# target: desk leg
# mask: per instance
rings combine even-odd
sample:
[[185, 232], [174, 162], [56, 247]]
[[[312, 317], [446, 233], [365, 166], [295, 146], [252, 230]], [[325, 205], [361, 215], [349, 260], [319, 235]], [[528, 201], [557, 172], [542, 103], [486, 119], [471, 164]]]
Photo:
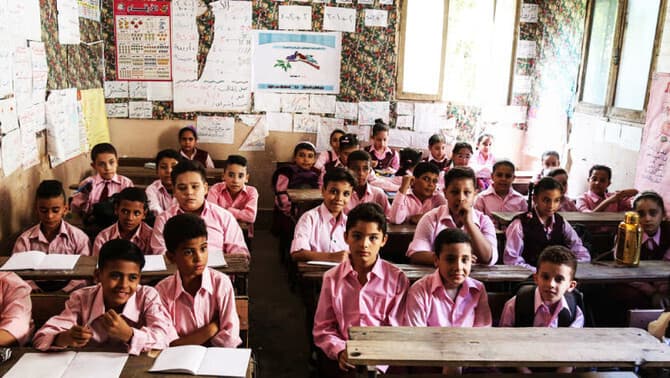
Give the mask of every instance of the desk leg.
[[364, 366], [358, 365], [360, 366], [356, 366], [356, 377], [359, 378], [376, 378], [377, 376], [377, 370], [374, 366], [369, 368], [368, 366]]

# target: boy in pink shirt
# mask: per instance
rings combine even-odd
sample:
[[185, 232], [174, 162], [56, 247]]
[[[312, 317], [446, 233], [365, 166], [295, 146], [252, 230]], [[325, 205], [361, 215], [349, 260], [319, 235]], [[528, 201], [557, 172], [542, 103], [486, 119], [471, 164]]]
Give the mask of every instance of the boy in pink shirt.
[[493, 173], [491, 174], [492, 184], [487, 188], [478, 194], [475, 200], [474, 208], [491, 217], [493, 212], [521, 212], [527, 210], [527, 204], [526, 199], [523, 195], [512, 188], [512, 184], [515, 178], [515, 166], [510, 160], [499, 160], [493, 166]]
[[495, 264], [498, 258], [496, 233], [492, 222], [488, 216], [473, 208], [475, 189], [475, 175], [473, 169], [466, 167], [454, 167], [445, 174], [445, 187], [444, 192], [447, 203], [430, 211], [423, 216], [417, 225], [414, 237], [408, 248], [407, 254], [412, 264], [434, 265], [434, 241], [441, 230], [448, 228], [459, 228], [466, 232], [472, 240], [473, 262], [489, 265]]
[[173, 194], [173, 187], [171, 179], [171, 174], [172, 170], [183, 158], [176, 150], [170, 149], [160, 150], [155, 159], [156, 171], [159, 178], [146, 188], [146, 193], [150, 210], [154, 216], [157, 216], [171, 206], [174, 201]]
[[[407, 221], [413, 224], [417, 224], [422, 216], [428, 211], [446, 203], [444, 196], [440, 193], [436, 191], [440, 170], [434, 165], [427, 162], [420, 162], [414, 169], [412, 175], [404, 175], [402, 183], [392, 203], [389, 218], [390, 222], [394, 224], [401, 224]], [[412, 189], [409, 192], [410, 185]]]
[[562, 188], [562, 192], [563, 196], [558, 211], [563, 212], [575, 212], [579, 211], [577, 208], [574, 200], [567, 196], [568, 186], [568, 174], [566, 170], [562, 168], [557, 168], [552, 170], [546, 174], [547, 177], [551, 177], [561, 184]]
[[[516, 296], [507, 301], [504, 307], [500, 322], [500, 327], [567, 327], [580, 328], [584, 326], [584, 315], [581, 306], [580, 294], [574, 290], [577, 284], [574, 279], [577, 267], [577, 261], [573, 253], [568, 249], [562, 246], [552, 246], [545, 249], [539, 256], [537, 273], [533, 275], [535, 285], [522, 286]], [[561, 373], [568, 373], [572, 372], [572, 367], [562, 367], [557, 370]], [[531, 369], [525, 367], [517, 369], [523, 373], [532, 373]]]
[[368, 179], [371, 172], [370, 156], [366, 151], [358, 150], [351, 153], [348, 157], [348, 168], [357, 181], [348, 203], [344, 210], [345, 214], [361, 203], [372, 202], [379, 204], [382, 208], [385, 215], [389, 216], [390, 207], [387, 195], [383, 190], [368, 183]]
[[378, 205], [371, 203], [364, 203], [351, 210], [347, 221], [345, 237], [351, 254], [340, 264], [324, 274], [322, 287], [314, 320], [313, 334], [315, 345], [321, 349], [327, 358], [322, 376], [335, 376], [344, 375], [348, 372], [353, 373], [354, 366], [348, 363], [345, 350], [349, 326], [403, 326], [405, 295], [409, 285], [408, 279], [400, 269], [378, 257], [378, 252], [387, 240], [387, 224], [385, 218]]
[[153, 287], [140, 285], [140, 272], [144, 264], [144, 257], [138, 247], [128, 240], [116, 239], [108, 242], [101, 248], [98, 264], [95, 274], [98, 284], [75, 291], [66, 302], [64, 312], [49, 319], [36, 334], [33, 340], [34, 347], [41, 351], [75, 348], [108, 346], [135, 355], [154, 349], [165, 349], [177, 336], [167, 312], [160, 299], [158, 292]]
[[324, 177], [324, 185], [322, 189], [323, 203], [317, 207], [306, 212], [301, 216], [296, 225], [293, 240], [290, 247], [291, 258], [294, 262], [315, 260], [341, 262], [348, 258], [347, 246], [344, 240], [344, 234], [347, 217], [344, 212], [356, 182], [353, 176], [346, 170], [342, 168], [330, 168]]
[[136, 244], [145, 255], [153, 254], [150, 243], [152, 232], [152, 228], [144, 222], [148, 210], [147, 203], [147, 198], [145, 192], [139, 188], [131, 187], [122, 190], [115, 198], [115, 213], [119, 220], [111, 226], [101, 231], [95, 239], [93, 247], [93, 256], [99, 255], [100, 248], [109, 240], [118, 239], [126, 239]]
[[167, 257], [177, 265], [178, 271], [173, 275], [162, 280], [156, 287], [165, 306], [179, 337], [171, 343], [172, 346], [183, 345], [202, 345], [220, 347], [237, 347], [242, 341], [239, 335], [239, 319], [236, 311], [235, 298], [232, 283], [227, 275], [216, 270], [207, 267], [208, 252], [207, 247], [207, 227], [201, 218], [192, 214], [184, 213], [170, 218], [165, 225], [165, 241], [167, 248]]
[[29, 285], [13, 272], [0, 272], [0, 346], [5, 347], [15, 345], [23, 346], [29, 340], [33, 330], [32, 313], [31, 314], [32, 307], [30, 295], [31, 289]]
[[198, 215], [205, 221], [208, 231], [208, 246], [210, 250], [219, 250], [227, 254], [241, 254], [249, 256], [249, 252], [245, 242], [241, 228], [231, 213], [215, 204], [205, 200], [208, 187], [205, 168], [198, 161], [185, 160], [176, 165], [172, 172], [172, 180], [175, 189], [174, 194], [177, 202], [160, 215], [155, 221], [151, 241], [151, 245], [154, 254], [164, 254], [166, 250], [163, 234], [163, 228], [168, 219], [178, 214], [191, 213]]
[[247, 159], [239, 155], [229, 155], [223, 173], [223, 182], [214, 185], [208, 190], [207, 200], [218, 205], [227, 210], [234, 216], [237, 221], [249, 223], [249, 236], [253, 237], [253, 224], [256, 218], [259, 195], [255, 187], [246, 185], [250, 176], [247, 171]]
[[[14, 244], [13, 253], [17, 253], [29, 251], [40, 251], [49, 254], [67, 254], [90, 255], [89, 238], [81, 229], [71, 225], [63, 219], [68, 209], [62, 184], [56, 180], [43, 180], [36, 190], [36, 210], [40, 222], [22, 233]], [[69, 292], [78, 287], [85, 285], [85, 281], [79, 280], [71, 281], [27, 281], [34, 291], [53, 291], [62, 290]]]
[[576, 205], [579, 211], [586, 212], [620, 212], [632, 210], [632, 199], [639, 192], [634, 188], [608, 193], [607, 189], [611, 183], [612, 172], [610, 167], [602, 165], [593, 165], [589, 171], [589, 190], [576, 199]]

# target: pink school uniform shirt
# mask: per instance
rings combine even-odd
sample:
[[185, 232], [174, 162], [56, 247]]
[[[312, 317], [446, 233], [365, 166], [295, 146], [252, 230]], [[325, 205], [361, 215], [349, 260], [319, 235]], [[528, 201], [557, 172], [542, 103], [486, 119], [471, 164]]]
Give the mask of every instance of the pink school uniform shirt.
[[70, 205], [73, 212], [80, 214], [87, 214], [91, 212], [94, 204], [100, 202], [100, 198], [106, 184], [108, 188], [108, 198], [115, 194], [128, 187], [132, 187], [133, 183], [129, 178], [116, 174], [113, 176], [111, 180], [105, 180], [98, 174], [97, 174], [82, 181], [78, 186], [81, 188], [91, 183], [91, 190], [83, 190], [73, 195], [71, 204]]
[[[558, 328], [558, 315], [565, 307], [569, 312], [569, 307], [565, 298], [563, 296], [560, 301], [552, 311], [550, 307], [544, 304], [541, 298], [538, 287], [536, 287], [534, 297], [534, 316], [533, 327], [541, 327]], [[516, 296], [506, 302], [502, 313], [499, 326], [502, 327], [514, 327], [515, 323], [515, 304]], [[580, 328], [584, 326], [584, 316], [581, 309], [577, 305], [576, 309], [575, 320], [569, 326], [573, 328]]]
[[[506, 243], [503, 258], [504, 265], [519, 265], [527, 268], [535, 272], [536, 268], [526, 262], [522, 255], [524, 248], [524, 231], [520, 219], [516, 219], [506, 228]], [[583, 245], [581, 240], [569, 223], [564, 219], [563, 233], [566, 240], [569, 240], [568, 247], [575, 255], [579, 262], [586, 262], [590, 261], [590, 253]], [[552, 220], [550, 225], [543, 224], [548, 238], [552, 231], [555, 220], [552, 214]]]
[[[130, 241], [138, 246], [144, 255], [149, 255], [153, 254], [150, 242], [153, 231], [151, 227], [146, 224], [143, 221], [129, 240]], [[101, 248], [108, 240], [121, 239], [118, 222], [101, 231], [95, 239], [93, 246], [93, 255], [98, 256]]]
[[168, 208], [176, 201], [173, 197], [168, 191], [160, 180], [156, 180], [145, 189], [145, 192], [147, 196], [149, 209], [156, 217]]
[[253, 224], [256, 219], [259, 195], [256, 189], [252, 186], [244, 185], [234, 200], [228, 190], [225, 182], [214, 184], [208, 191], [207, 200], [220, 206], [232, 214], [236, 220], [243, 222], [249, 223], [249, 235], [253, 237]]
[[367, 184], [366, 189], [363, 196], [360, 198], [356, 190], [353, 190], [351, 196], [347, 205], [344, 210], [344, 213], [347, 214], [355, 207], [360, 204], [369, 202], [376, 203], [380, 205], [386, 217], [388, 217], [390, 213], [390, 207], [388, 197], [385, 192], [381, 189], [377, 187]]
[[219, 332], [209, 340], [208, 345], [219, 347], [236, 347], [242, 343], [239, 333], [240, 325], [235, 303], [235, 297], [231, 281], [227, 275], [207, 267], [203, 272], [201, 286], [194, 297], [184, 290], [179, 272], [162, 280], [155, 286], [179, 336], [184, 337], [205, 326], [216, 319], [219, 327]]
[[323, 203], [321, 205], [306, 212], [301, 216], [296, 225], [293, 239], [290, 250], [293, 253], [303, 250], [309, 251], [326, 252], [336, 252], [348, 250], [348, 246], [345, 242], [344, 238], [344, 234], [346, 227], [346, 215], [341, 212], [336, 219], [329, 211]]
[[332, 360], [337, 360], [339, 353], [344, 350], [348, 339], [348, 328], [354, 326], [399, 326], [404, 325], [404, 307], [406, 292], [409, 286], [409, 282], [403, 271], [378, 257], [371, 271], [367, 276], [368, 282], [362, 287], [358, 280], [358, 275], [352, 266], [350, 260], [346, 260], [337, 266], [329, 270], [324, 274], [322, 287], [315, 315], [313, 330], [314, 343]]
[[[196, 157], [198, 153], [199, 152], [197, 148], [194, 148], [194, 153], [190, 156], [188, 155], [180, 149], [179, 152], [181, 156], [190, 160], [195, 160]], [[212, 159], [210, 154], [208, 152], [206, 157], [205, 164], [204, 163], [205, 168], [215, 168], [215, 166]]]
[[318, 157], [314, 165], [314, 167], [318, 168], [319, 170], [324, 171], [327, 163], [334, 162], [339, 163], [340, 167], [342, 165], [339, 160], [339, 156], [335, 152], [330, 150], [326, 150], [321, 152]]
[[[643, 246], [647, 244], [650, 250], [656, 249], [651, 246], [661, 246], [661, 239], [662, 227], [659, 227], [656, 233], [651, 237], [645, 232], [642, 233], [642, 239], [641, 243]], [[670, 249], [667, 249], [663, 255], [662, 260], [666, 261], [670, 261]]]
[[[604, 200], [616, 194], [613, 193], [605, 193], [605, 197], [601, 197], [595, 193], [589, 190], [576, 199], [576, 206], [580, 212], [590, 212]], [[632, 209], [632, 198], [621, 200], [608, 206], [602, 211], [613, 212], [617, 212], [628, 211]]]
[[421, 201], [410, 189], [407, 194], [405, 194], [398, 192], [395, 197], [391, 206], [390, 213], [388, 217], [390, 222], [394, 224], [402, 224], [413, 215], [427, 212], [432, 209], [448, 203], [442, 193], [436, 191], [432, 196], [423, 201]]
[[51, 317], [35, 335], [33, 345], [36, 349], [44, 351], [58, 349], [64, 349], [53, 345], [58, 334], [69, 329], [75, 325], [90, 325], [93, 335], [86, 347], [112, 346], [126, 351], [133, 356], [154, 349], [165, 349], [177, 336], [168, 314], [160, 299], [158, 292], [153, 287], [138, 285], [137, 290], [127, 301], [121, 314], [123, 318], [133, 330], [133, 335], [129, 344], [110, 339], [104, 329], [102, 316], [106, 313], [101, 284], [86, 287], [72, 293], [65, 305], [65, 309], [58, 315]]
[[[430, 211], [423, 216], [417, 225], [414, 237], [408, 248], [407, 255], [409, 257], [417, 252], [425, 251], [434, 251], [434, 241], [439, 233], [443, 230], [449, 228], [458, 228], [455, 223], [449, 211], [448, 205], [442, 205]], [[497, 244], [497, 240], [494, 226], [489, 217], [476, 209], [472, 209], [471, 215], [475, 224], [480, 230], [491, 246], [491, 260], [487, 265], [494, 265], [498, 259]]]
[[499, 196], [495, 191], [491, 185], [488, 188], [478, 194], [475, 200], [474, 207], [476, 209], [491, 217], [493, 212], [523, 212], [527, 211], [527, 204], [526, 199], [522, 194], [511, 188], [504, 198]]
[[[230, 212], [208, 201], [204, 201], [202, 211], [199, 216], [204, 220], [207, 227], [208, 235], [207, 239], [209, 250], [220, 250], [227, 254], [243, 254], [249, 256], [249, 252], [243, 237], [243, 233], [239, 225]], [[151, 239], [151, 246], [154, 254], [165, 254], [166, 249], [163, 235], [163, 231], [166, 221], [176, 215], [184, 213], [177, 202], [156, 218]]]
[[24, 345], [30, 338], [34, 326], [32, 322], [32, 306], [30, 297], [31, 287], [17, 275], [13, 272], [0, 272], [0, 329], [10, 333], [18, 342], [20, 346]]
[[400, 166], [399, 156], [398, 152], [391, 149], [391, 148], [387, 147], [382, 151], [376, 150], [373, 144], [371, 144], [368, 151], [372, 156], [373, 154], [376, 159], [380, 160], [384, 159], [387, 153], [392, 153], [392, 157], [389, 166], [393, 171], [397, 171]]
[[561, 201], [558, 211], [563, 212], [575, 212], [579, 211], [576, 205], [574, 200], [573, 200], [567, 196], [564, 195]]
[[477, 151], [472, 158], [470, 165], [475, 172], [477, 178], [489, 179], [490, 181], [494, 163], [495, 164], [496, 160], [492, 153], [489, 153], [488, 158], [485, 158], [481, 152], [482, 151]]
[[371, 172], [368, 179], [368, 184], [372, 185], [381, 189], [387, 192], [397, 192], [401, 186], [402, 180], [402, 176], [394, 176], [390, 177], [378, 176], [375, 172]]
[[455, 299], [449, 297], [442, 281], [439, 270], [435, 270], [435, 272], [416, 281], [408, 291], [406, 303], [406, 321], [408, 326], [453, 327], [491, 327], [492, 321], [486, 289], [480, 281], [467, 277], [459, 289]]

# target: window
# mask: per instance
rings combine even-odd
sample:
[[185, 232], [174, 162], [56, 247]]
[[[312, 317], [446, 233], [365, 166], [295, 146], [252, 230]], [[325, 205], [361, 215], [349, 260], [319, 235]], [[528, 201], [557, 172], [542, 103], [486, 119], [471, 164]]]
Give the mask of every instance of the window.
[[441, 100], [470, 105], [504, 105], [508, 103], [510, 92], [510, 78], [512, 70], [515, 30], [518, 0], [406, 0], [403, 4], [400, 37], [400, 49], [398, 79], [398, 99]]
[[583, 57], [579, 95], [578, 111], [633, 122], [644, 122], [648, 91], [656, 55], [655, 44], [661, 34], [660, 19], [665, 0], [590, 0], [588, 6], [587, 26], [584, 38]]

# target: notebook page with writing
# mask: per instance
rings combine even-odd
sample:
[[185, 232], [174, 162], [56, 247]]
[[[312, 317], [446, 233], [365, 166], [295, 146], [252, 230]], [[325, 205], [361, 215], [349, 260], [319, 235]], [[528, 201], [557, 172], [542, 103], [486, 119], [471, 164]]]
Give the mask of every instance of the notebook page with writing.
[[230, 377], [237, 377], [244, 378], [248, 369], [249, 362], [251, 351], [250, 349], [224, 348], [214, 347], [209, 347], [207, 352], [198, 370], [198, 375], [210, 375]]
[[307, 261], [307, 264], [310, 265], [320, 266], [333, 267], [337, 266], [341, 263], [337, 262], [323, 261], [311, 260], [313, 261]]
[[145, 265], [142, 270], [142, 272], [163, 271], [167, 270], [165, 259], [163, 255], [145, 255]]
[[100, 378], [116, 378], [120, 376], [128, 358], [128, 354], [124, 353], [100, 352], [79, 352], [70, 363], [69, 367], [62, 378], [87, 378], [91, 377]]
[[9, 378], [22, 378], [29, 377], [52, 378], [61, 378], [67, 369], [71, 361], [75, 358], [76, 352], [70, 351], [65, 352], [49, 353], [25, 353], [8, 372], [3, 376]]
[[21, 270], [32, 269], [40, 263], [46, 255], [44, 252], [36, 251], [25, 251], [27, 252], [13, 253], [4, 265], [0, 269], [1, 270]]
[[219, 250], [218, 251], [214, 250], [210, 250], [208, 254], [208, 259], [207, 266], [215, 268], [216, 267], [225, 267], [227, 266], [227, 262], [225, 260], [224, 256], [223, 251]]
[[45, 270], [73, 270], [80, 256], [80, 255], [53, 254], [47, 254], [44, 258], [34, 269]]
[[200, 365], [205, 356], [207, 348], [197, 345], [183, 345], [185, 346], [170, 347], [162, 351], [155, 361], [149, 372], [170, 372], [187, 373], [195, 375], [198, 371]]

